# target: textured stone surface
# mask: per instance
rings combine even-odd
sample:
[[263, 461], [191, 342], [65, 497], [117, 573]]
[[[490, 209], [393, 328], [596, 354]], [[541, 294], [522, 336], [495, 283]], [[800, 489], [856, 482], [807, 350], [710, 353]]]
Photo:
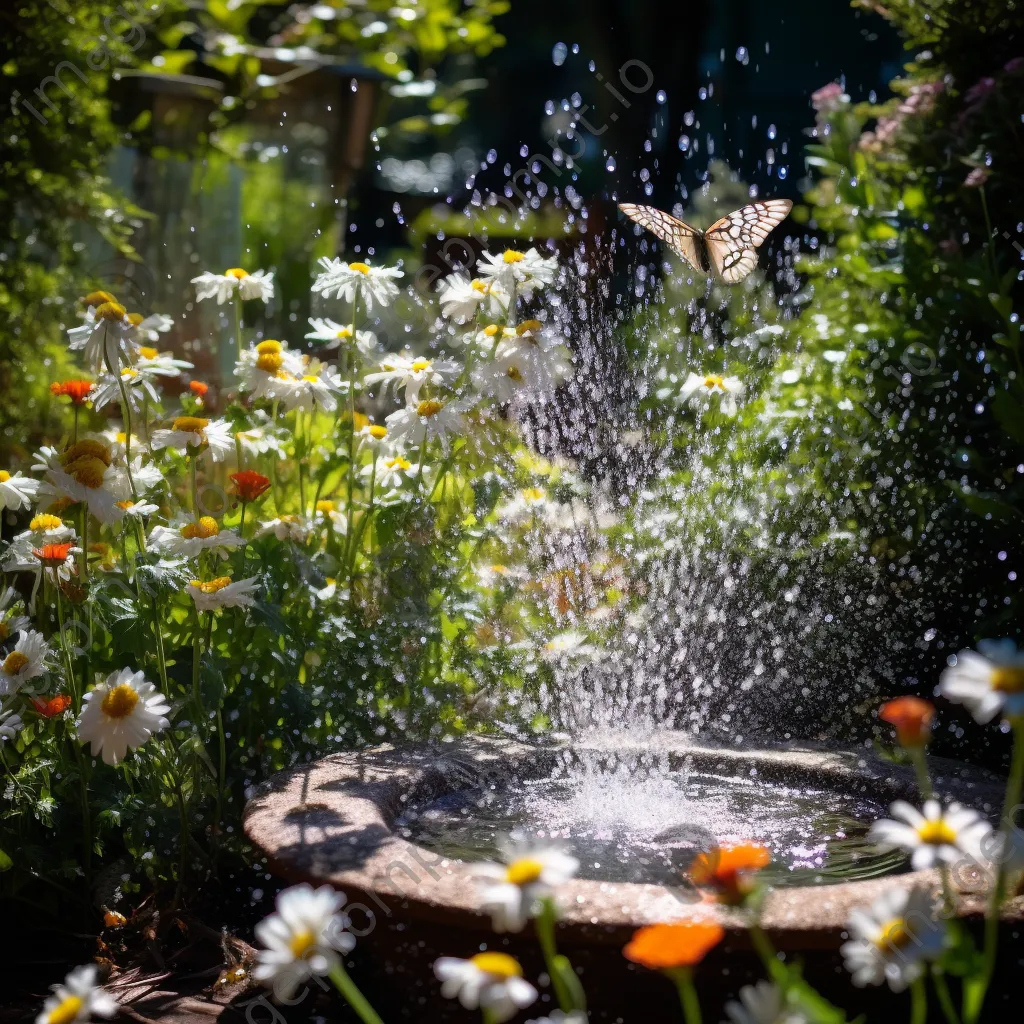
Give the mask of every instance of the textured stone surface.
[[[468, 864], [443, 858], [396, 835], [390, 828], [405, 801], [426, 799], [491, 779], [504, 781], [543, 773], [546, 759], [553, 761], [562, 747], [557, 743], [539, 747], [479, 737], [433, 748], [376, 748], [363, 752], [339, 754], [281, 773], [251, 799], [245, 814], [245, 832], [268, 856], [271, 870], [290, 881], [328, 882], [365, 906], [349, 910], [354, 918], [410, 920], [427, 927], [489, 933], [489, 919], [480, 913]], [[731, 773], [756, 771], [764, 779], [860, 790], [884, 799], [917, 799], [912, 773], [866, 752], [792, 747], [751, 752], [695, 746], [684, 735], [665, 732], [639, 741], [619, 737], [572, 743], [575, 750], [685, 754], [698, 769]], [[639, 924], [700, 917], [718, 919], [741, 944], [745, 928], [739, 914], [711, 903], [689, 904], [664, 886], [576, 879], [558, 891], [564, 914], [560, 932], [572, 946], [621, 945]], [[939, 887], [937, 872], [922, 872], [833, 885], [773, 890], [765, 900], [762, 920], [780, 948], [794, 950], [835, 949], [851, 907], [869, 902], [892, 885]], [[953, 762], [935, 761], [932, 769], [939, 794], [993, 813], [998, 807], [1002, 788], [991, 774]], [[977, 901], [963, 892], [958, 898], [962, 914], [979, 911]], [[1008, 909], [1010, 918], [1021, 919], [1024, 904], [1020, 899]]]

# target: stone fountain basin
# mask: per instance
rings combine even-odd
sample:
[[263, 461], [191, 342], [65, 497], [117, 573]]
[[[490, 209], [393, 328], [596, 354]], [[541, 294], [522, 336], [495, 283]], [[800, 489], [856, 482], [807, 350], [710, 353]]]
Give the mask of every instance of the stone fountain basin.
[[[656, 755], [686, 755], [695, 769], [735, 775], [752, 773], [769, 782], [816, 785], [869, 794], [884, 802], [899, 798], [919, 802], [913, 772], [879, 758], [870, 751], [791, 745], [774, 749], [740, 750], [698, 745], [688, 735], [666, 731], [641, 738], [619, 736], [531, 745], [483, 736], [434, 746], [382, 747], [335, 755], [279, 773], [255, 794], [246, 808], [244, 826], [247, 836], [267, 857], [269, 870], [289, 881], [331, 885], [345, 892], [351, 902], [350, 917], [370, 935], [380, 923], [461, 934], [461, 953], [469, 942], [473, 952], [491, 931], [489, 917], [480, 912], [471, 864], [447, 859], [396, 834], [392, 826], [409, 801], [426, 801], [482, 782], [513, 786], [516, 780], [539, 776], [564, 750]], [[622, 946], [639, 925], [669, 920], [718, 919], [732, 939], [745, 943], [743, 915], [712, 903], [687, 903], [663, 885], [577, 879], [559, 889], [561, 941], [572, 947]], [[780, 949], [789, 951], [836, 950], [851, 908], [869, 903], [892, 886], [940, 888], [938, 872], [928, 870], [835, 884], [773, 889], [764, 900], [762, 923]], [[930, 763], [937, 792], [946, 800], [957, 800], [996, 818], [1002, 799], [1001, 780], [982, 769], [936, 758]], [[957, 912], [966, 917], [983, 912], [983, 899], [960, 871]], [[1024, 898], [1007, 906], [1007, 916], [1015, 921], [1024, 917]]]

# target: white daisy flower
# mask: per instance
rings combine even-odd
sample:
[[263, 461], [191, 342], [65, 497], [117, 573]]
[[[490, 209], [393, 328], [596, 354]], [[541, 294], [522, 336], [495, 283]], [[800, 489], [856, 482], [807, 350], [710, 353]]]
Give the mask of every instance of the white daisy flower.
[[560, 662], [575, 658], [586, 658], [595, 656], [597, 652], [595, 648], [588, 643], [585, 635], [576, 631], [568, 631], [555, 635], [543, 645], [540, 654], [542, 659], [548, 662]]
[[253, 592], [257, 590], [259, 585], [259, 577], [253, 577], [233, 582], [229, 575], [206, 581], [194, 580], [186, 586], [186, 592], [192, 597], [197, 611], [214, 611], [225, 608], [252, 606], [254, 602]]
[[477, 264], [481, 278], [487, 282], [496, 284], [504, 291], [510, 294], [514, 291], [523, 298], [530, 299], [537, 287], [547, 287], [554, 283], [558, 268], [557, 258], [543, 258], [534, 246], [524, 252], [510, 249], [497, 256], [485, 251]]
[[231, 268], [219, 275], [207, 271], [190, 281], [196, 286], [197, 300], [215, 299], [219, 305], [233, 300], [236, 291], [242, 300], [259, 299], [265, 303], [269, 302], [274, 296], [273, 272], [257, 271], [251, 274], [240, 268]]
[[523, 978], [521, 965], [511, 956], [498, 952], [482, 952], [467, 960], [450, 957], [439, 958], [434, 965], [435, 976], [442, 982], [441, 993], [445, 998], [457, 998], [463, 1007], [470, 1010], [479, 1008], [488, 1012], [490, 1020], [500, 1024], [511, 1019], [521, 1009], [532, 1004], [537, 998], [537, 990]]
[[325, 577], [325, 586], [316, 591], [317, 598], [321, 601], [329, 601], [333, 599], [337, 596], [340, 601], [348, 601], [349, 593], [348, 589], [338, 590], [338, 582], [336, 578], [332, 577]]
[[158, 377], [177, 377], [186, 370], [194, 368], [194, 364], [185, 360], [177, 359], [169, 352], [160, 352], [157, 348], [146, 345], [139, 345], [134, 366], [138, 372], [151, 378]]
[[20, 716], [12, 710], [5, 709], [0, 711], [0, 743], [6, 742], [14, 740], [18, 732], [23, 728], [24, 723]]
[[286, 457], [283, 432], [272, 423], [269, 415], [261, 410], [253, 410], [250, 417], [255, 421], [253, 426], [241, 431], [237, 432], [236, 437], [240, 441], [244, 453], [251, 456], [260, 456], [266, 454], [273, 454], [278, 460]]
[[312, 287], [313, 293], [321, 293], [328, 297], [333, 290], [338, 298], [350, 303], [356, 298], [366, 311], [372, 310], [375, 301], [386, 308], [399, 294], [399, 287], [393, 282], [405, 276], [397, 267], [372, 267], [364, 262], [345, 263], [341, 258], [329, 259], [325, 257], [319, 260], [322, 271], [317, 277]]
[[[376, 484], [383, 488], [392, 488], [400, 486], [404, 480], [415, 478], [420, 471], [421, 467], [407, 459], [404, 455], [395, 453], [394, 455], [378, 458], [376, 465]], [[361, 472], [363, 476], [369, 477], [373, 470], [373, 466], [365, 466]]]
[[272, 988], [275, 996], [283, 1000], [290, 1000], [300, 984], [311, 977], [327, 975], [342, 965], [338, 953], [347, 954], [354, 948], [356, 940], [348, 929], [352, 923], [341, 910], [347, 900], [344, 894], [327, 885], [315, 889], [304, 883], [283, 890], [276, 898], [276, 911], [262, 920], [255, 928], [255, 936], [265, 948], [259, 951], [258, 962], [253, 972], [255, 979]]
[[1001, 713], [1007, 717], [1014, 717], [1024, 714], [1024, 651], [1018, 650], [1012, 640], [983, 641], [978, 644], [979, 652], [964, 650], [959, 652], [953, 665], [944, 670], [939, 685], [939, 693], [953, 702], [966, 705], [978, 723], [985, 724]]
[[544, 516], [550, 503], [546, 489], [536, 486], [522, 489], [514, 498], [498, 506], [496, 513], [503, 522], [513, 525], [523, 525]]
[[471, 279], [465, 274], [452, 274], [439, 285], [439, 299], [442, 315], [463, 322], [472, 318], [481, 310], [488, 316], [496, 317], [504, 314], [507, 310], [510, 297], [506, 289], [496, 280]]
[[840, 949], [854, 985], [861, 987], [887, 982], [892, 991], [900, 992], [923, 974], [925, 962], [941, 955], [946, 938], [945, 924], [936, 919], [930, 895], [923, 889], [907, 890], [895, 888], [884, 892], [870, 907], [855, 908], [851, 913], [847, 925], [850, 938]]
[[0, 511], [8, 509], [16, 510], [31, 504], [35, 497], [39, 485], [39, 481], [23, 475], [20, 471], [13, 474], [5, 470], [0, 470]]
[[316, 520], [323, 522], [329, 522], [334, 530], [342, 534], [347, 534], [347, 516], [337, 505], [335, 501], [330, 499], [322, 499], [317, 501], [314, 516]]
[[474, 373], [474, 382], [479, 390], [503, 403], [511, 401], [516, 398], [544, 398], [552, 395], [560, 382], [571, 374], [571, 365], [561, 357], [564, 350], [547, 352], [537, 348], [529, 349], [513, 348], [499, 353], [495, 360], [480, 367]]
[[394, 442], [404, 437], [409, 443], [419, 444], [426, 440], [439, 438], [443, 441], [450, 435], [465, 432], [466, 424], [462, 416], [461, 403], [446, 403], [435, 400], [425, 400], [390, 414], [385, 421], [389, 435]]
[[[161, 340], [160, 335], [168, 332], [173, 327], [174, 321], [171, 317], [161, 314], [152, 314], [144, 318], [136, 314], [130, 314], [129, 319], [133, 325], [129, 333], [131, 340], [140, 346], [154, 346]], [[186, 364], [186, 368], [192, 365]], [[140, 349], [140, 354], [144, 350]]]
[[737, 398], [743, 395], [745, 387], [740, 379], [732, 376], [726, 377], [716, 374], [701, 375], [691, 372], [682, 386], [680, 393], [681, 400], [690, 404], [706, 408], [715, 396], [720, 396], [719, 408], [724, 415], [735, 416], [738, 408]]
[[153, 735], [167, 728], [170, 723], [167, 717], [170, 707], [166, 697], [156, 689], [155, 685], [145, 680], [143, 671], [133, 672], [129, 667], [114, 672], [84, 695], [82, 710], [77, 723], [77, 736], [80, 742], [90, 744], [92, 756], [101, 755], [105, 764], [115, 765], [122, 761], [129, 750], [138, 749]]
[[37, 464], [32, 468], [44, 473], [36, 494], [37, 503], [44, 508], [62, 499], [86, 503], [91, 513], [103, 524], [111, 524], [123, 518], [124, 512], [116, 503], [130, 494], [125, 469], [115, 464], [112, 452], [103, 442], [93, 439], [82, 439], [61, 452], [46, 446], [37, 453]]
[[772, 983], [762, 980], [753, 985], [743, 986], [739, 992], [739, 1000], [728, 1001], [724, 1008], [730, 1024], [810, 1024], [809, 1018], [801, 1011], [788, 1005], [782, 990]]
[[20, 632], [14, 650], [7, 654], [0, 667], [0, 696], [7, 696], [15, 693], [27, 682], [47, 672], [48, 647], [42, 634], [34, 630]]
[[74, 968], [66, 977], [63, 983], [52, 987], [52, 995], [47, 998], [41, 1011], [36, 1018], [35, 1024], [88, 1024], [93, 1016], [112, 1017], [118, 1013], [118, 1002], [97, 983], [97, 969], [94, 964]]
[[555, 887], [564, 883], [573, 877], [580, 864], [576, 859], [555, 848], [510, 848], [505, 851], [506, 864], [484, 863], [473, 865], [473, 873], [476, 879], [482, 907], [492, 915], [492, 927], [499, 933], [521, 931], [528, 920], [538, 912], [541, 901], [553, 897]]
[[214, 517], [204, 516], [197, 521], [187, 521], [172, 523], [169, 527], [155, 526], [149, 536], [149, 546], [159, 554], [172, 557], [197, 558], [205, 551], [226, 560], [232, 551], [244, 545], [244, 540], [231, 530], [223, 529]]
[[284, 514], [273, 519], [260, 523], [255, 536], [260, 537], [272, 534], [280, 541], [290, 541], [304, 545], [312, 534], [312, 526], [308, 521], [294, 514]]
[[[313, 340], [324, 343], [319, 347], [323, 350], [331, 350], [340, 347], [351, 348], [352, 327], [341, 325], [328, 318], [309, 318], [309, 324], [314, 329], [305, 335], [306, 339]], [[377, 336], [373, 331], [357, 330], [355, 334], [355, 348], [365, 356], [371, 357], [377, 348]]]
[[126, 516], [142, 519], [156, 513], [160, 510], [160, 506], [144, 499], [137, 501], [129, 500], [118, 502], [118, 506], [123, 510]]
[[991, 828], [977, 811], [952, 803], [944, 812], [938, 800], [927, 800], [923, 807], [923, 813], [905, 801], [896, 801], [890, 807], [890, 813], [898, 820], [884, 819], [873, 823], [868, 836], [883, 849], [902, 849], [911, 855], [911, 865], [914, 870], [923, 870], [943, 863], [954, 864], [966, 856], [979, 863], [982, 859], [981, 845], [984, 838], [991, 832]]
[[134, 361], [136, 346], [132, 334], [134, 327], [124, 307], [114, 300], [101, 302], [97, 307], [90, 306], [84, 315], [82, 325], [68, 330], [70, 351], [83, 351], [84, 361], [94, 373]]
[[[5, 642], [16, 633], [24, 630], [30, 623], [29, 618], [23, 614], [24, 604], [18, 591], [11, 587], [7, 587], [0, 595], [0, 644]], [[4, 565], [4, 571], [11, 571]]]
[[160, 396], [153, 382], [155, 375], [140, 371], [134, 366], [128, 366], [120, 369], [117, 376], [107, 373], [100, 373], [97, 377], [91, 397], [94, 409], [98, 411], [111, 404], [119, 404], [122, 400], [122, 386], [130, 408], [132, 412], [140, 412], [145, 401], [159, 403]]
[[301, 354], [289, 350], [286, 343], [273, 339], [267, 339], [258, 343], [255, 348], [243, 351], [235, 367], [235, 373], [240, 381], [241, 388], [251, 393], [254, 399], [264, 398], [272, 401], [280, 399], [289, 393], [293, 380], [304, 372], [304, 362]]
[[286, 410], [297, 410], [305, 412], [311, 412], [318, 408], [330, 413], [337, 408], [337, 395], [342, 392], [347, 392], [348, 385], [334, 368], [314, 358], [305, 366], [301, 375], [290, 379], [286, 383], [286, 388], [280, 397]]
[[387, 429], [384, 425], [370, 423], [360, 429], [356, 435], [360, 444], [364, 444], [374, 451], [382, 452], [390, 447], [390, 440]]
[[[44, 571], [43, 563], [35, 556], [34, 551], [54, 544], [75, 543], [77, 537], [73, 528], [66, 526], [60, 517], [45, 513], [40, 513], [33, 517], [27, 530], [16, 535], [8, 547], [2, 569], [7, 572], [30, 572], [37, 577], [36, 587]], [[73, 548], [74, 555], [70, 552], [64, 567], [56, 571], [62, 580], [69, 580], [73, 574], [74, 560], [80, 548]], [[46, 570], [48, 579], [52, 580], [53, 572]]]
[[157, 449], [169, 447], [194, 457], [207, 445], [214, 462], [222, 461], [235, 450], [234, 438], [229, 424], [224, 419], [210, 420], [202, 417], [180, 416], [173, 420], [170, 428], [154, 431], [151, 438], [152, 448]]
[[380, 364], [381, 370], [366, 375], [363, 382], [368, 385], [384, 381], [384, 392], [392, 383], [397, 391], [405, 387], [407, 404], [412, 404], [418, 402], [420, 391], [424, 385], [446, 386], [459, 375], [461, 368], [454, 360], [435, 360], [403, 354], [387, 356]]

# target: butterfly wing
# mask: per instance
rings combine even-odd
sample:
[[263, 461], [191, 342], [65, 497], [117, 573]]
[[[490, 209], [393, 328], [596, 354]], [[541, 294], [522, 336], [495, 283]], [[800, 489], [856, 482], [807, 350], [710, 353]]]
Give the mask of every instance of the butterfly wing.
[[703, 272], [698, 249], [699, 231], [682, 221], [653, 207], [625, 203], [619, 205], [619, 209], [629, 218], [654, 234], [660, 239], [672, 247], [681, 258], [695, 270]]
[[757, 249], [765, 240], [773, 229], [785, 219], [793, 206], [790, 200], [771, 199], [753, 203], [736, 210], [717, 221], [705, 232], [704, 237], [712, 264], [717, 272], [726, 283], [733, 284], [745, 278], [757, 265]]

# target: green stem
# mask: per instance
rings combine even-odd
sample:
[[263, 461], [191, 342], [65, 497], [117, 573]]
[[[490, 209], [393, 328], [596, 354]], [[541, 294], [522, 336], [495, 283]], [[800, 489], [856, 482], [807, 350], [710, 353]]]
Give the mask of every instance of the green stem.
[[168, 694], [168, 683], [165, 651], [160, 619], [159, 605], [155, 593], [151, 599], [151, 603], [155, 636], [156, 640], [157, 658], [163, 693]]
[[933, 796], [933, 789], [931, 784], [930, 775], [925, 754], [924, 746], [917, 745], [907, 748], [914, 768], [922, 801], [930, 800]]
[[911, 1024], [927, 1024], [927, 992], [923, 975], [915, 979], [910, 985], [911, 1003]]
[[189, 456], [190, 470], [190, 486], [193, 510], [194, 518], [199, 519], [199, 505], [197, 475], [197, 456]]
[[[308, 435], [311, 431], [303, 431], [304, 418], [301, 410], [296, 410], [296, 422], [295, 426], [296, 440], [296, 452], [298, 460], [298, 474], [300, 498], [300, 515], [304, 520], [307, 514], [305, 473], [306, 467], [306, 452], [308, 444]], [[311, 427], [312, 413], [309, 418]]]
[[138, 501], [138, 493], [132, 473], [131, 464], [131, 452], [132, 424], [131, 411], [126, 388], [121, 373], [111, 363], [108, 356], [107, 361], [108, 370], [117, 380], [121, 397], [122, 412], [125, 428], [125, 456], [126, 470], [133, 501]]
[[[965, 996], [964, 1019], [970, 1024], [975, 1024], [980, 1018], [988, 987], [994, 974], [997, 957], [1000, 915], [1006, 887], [1006, 851], [1003, 851], [998, 864], [985, 923], [983, 966], [980, 976]], [[1014, 744], [1000, 827], [1005, 837], [1014, 825], [1013, 813], [1019, 802], [1024, 779], [1024, 715], [1012, 720], [1014, 735]]]
[[242, 356], [242, 328], [241, 305], [241, 299], [239, 294], [236, 289], [234, 300], [234, 323], [236, 347], [239, 362]]
[[555, 935], [555, 908], [552, 899], [544, 899], [542, 903], [542, 910], [535, 920], [536, 933], [544, 958], [548, 973], [560, 1007], [563, 1012], [571, 1012], [574, 1008], [574, 1002], [556, 961], [558, 956]]
[[692, 969], [688, 968], [679, 968], [669, 973], [677, 987], [686, 1024], [701, 1024], [702, 1016], [697, 992], [693, 982]]
[[218, 739], [218, 772], [213, 833], [215, 845], [219, 839], [222, 826], [222, 814], [223, 802], [226, 786], [226, 739], [224, 730], [222, 710], [219, 706], [216, 713], [216, 724]]
[[932, 977], [939, 1003], [948, 1024], [961, 1024], [960, 1018], [955, 1008], [944, 973], [932, 965]]
[[329, 973], [329, 977], [341, 995], [365, 1024], [383, 1024], [382, 1020], [355, 984], [340, 961]]

